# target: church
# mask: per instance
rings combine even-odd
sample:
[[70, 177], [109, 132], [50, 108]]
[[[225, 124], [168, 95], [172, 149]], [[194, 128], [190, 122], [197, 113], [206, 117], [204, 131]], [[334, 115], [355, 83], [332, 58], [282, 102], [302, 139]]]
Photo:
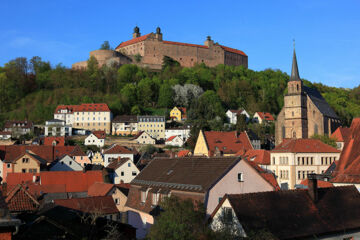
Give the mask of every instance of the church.
[[291, 77], [288, 83], [288, 91], [284, 98], [284, 105], [277, 118], [275, 126], [275, 144], [278, 145], [285, 139], [294, 138], [292, 139], [309, 138], [315, 134], [324, 135], [329, 135], [341, 125], [340, 119], [319, 92], [315, 89], [304, 86], [303, 82], [300, 78], [298, 68], [295, 48], [293, 54]]

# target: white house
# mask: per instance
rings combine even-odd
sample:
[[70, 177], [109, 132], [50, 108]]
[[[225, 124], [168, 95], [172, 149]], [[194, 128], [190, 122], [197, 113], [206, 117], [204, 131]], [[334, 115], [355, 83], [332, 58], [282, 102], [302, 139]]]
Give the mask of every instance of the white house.
[[180, 127], [176, 128], [169, 128], [165, 130], [165, 138], [167, 139], [171, 137], [172, 136], [178, 136], [185, 142], [186, 142], [190, 135], [190, 127]]
[[45, 136], [72, 136], [72, 126], [70, 125], [66, 125], [65, 121], [56, 119], [52, 119], [54, 120], [49, 120], [45, 122]]
[[271, 113], [265, 112], [256, 112], [253, 117], [253, 120], [251, 120], [255, 123], [259, 123], [260, 124], [270, 122], [276, 121], [275, 120]]
[[0, 140], [7, 140], [11, 139], [11, 132], [0, 132]]
[[242, 114], [246, 116], [246, 121], [248, 121], [250, 117], [250, 116], [244, 109], [236, 110], [231, 110], [231, 109], [226, 112], [226, 115], [229, 121], [229, 123], [234, 124], [238, 123], [237, 122], [237, 115], [238, 115]]
[[128, 158], [132, 160], [133, 162], [134, 158], [134, 151], [131, 150], [123, 146], [122, 146], [115, 144], [110, 147], [103, 152], [104, 160], [104, 166], [106, 167], [114, 160], [118, 159], [119, 157], [124, 158]]
[[118, 184], [122, 182], [125, 183], [129, 183], [138, 175], [140, 171], [139, 170], [130, 158], [118, 158], [110, 163], [107, 167], [107, 168], [112, 170], [113, 171], [110, 175], [111, 178], [114, 184]]
[[52, 171], [82, 171], [83, 169], [84, 168], [71, 157], [67, 155], [66, 155], [57, 161], [52, 165], [51, 165], [49, 170]]
[[134, 138], [135, 141], [139, 144], [152, 144], [152, 145], [156, 143], [156, 140], [149, 135], [151, 134], [148, 134], [148, 133], [144, 131], [145, 132], [141, 132], [137, 134]]
[[84, 145], [88, 146], [90, 145], [94, 145], [98, 147], [103, 147], [105, 145], [105, 141], [106, 135], [105, 131], [93, 131], [89, 136], [85, 138], [85, 140]]
[[183, 146], [184, 142], [183, 139], [178, 136], [172, 136], [165, 141], [165, 145], [176, 146], [180, 147]]

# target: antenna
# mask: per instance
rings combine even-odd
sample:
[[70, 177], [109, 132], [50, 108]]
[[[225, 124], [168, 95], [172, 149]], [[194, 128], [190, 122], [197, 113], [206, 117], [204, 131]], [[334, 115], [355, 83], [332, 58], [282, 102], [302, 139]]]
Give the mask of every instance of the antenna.
[[293, 47], [295, 50], [295, 39], [293, 39]]

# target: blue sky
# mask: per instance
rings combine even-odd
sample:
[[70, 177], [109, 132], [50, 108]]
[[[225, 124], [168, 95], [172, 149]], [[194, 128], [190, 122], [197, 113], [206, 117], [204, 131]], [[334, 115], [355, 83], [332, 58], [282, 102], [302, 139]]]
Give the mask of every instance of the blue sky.
[[279, 0], [249, 1], [236, 0], [232, 1], [186, 1], [152, 1], [148, 0], [128, 1], [114, 1], [38, 0], [26, 1], [2, 0], [0, 7], [0, 66], [12, 59], [22, 56], [29, 58], [39, 56], [55, 65], [59, 63], [69, 67], [73, 62], [87, 60], [89, 51], [98, 49], [104, 40], [108, 40], [113, 48], [121, 42], [130, 39], [134, 26], [138, 25], [142, 34], [154, 32], [157, 26], [161, 27], [164, 39], [174, 41], [202, 44], [209, 34], [215, 42], [242, 50], [249, 56], [249, 69], [262, 70], [268, 68], [279, 69], [288, 73], [291, 69], [293, 41], [295, 38], [300, 76], [314, 82], [319, 82], [332, 86], [350, 88], [360, 85], [360, 1], [306, 0], [283, 1]]

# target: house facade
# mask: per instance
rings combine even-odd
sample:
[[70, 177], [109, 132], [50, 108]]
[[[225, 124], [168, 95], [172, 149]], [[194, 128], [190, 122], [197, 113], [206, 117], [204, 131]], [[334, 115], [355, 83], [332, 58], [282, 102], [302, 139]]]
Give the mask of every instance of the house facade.
[[180, 147], [183, 146], [184, 142], [183, 139], [178, 136], [173, 136], [169, 137], [167, 140], [166, 138], [165, 145], [174, 146]]
[[157, 140], [164, 139], [165, 137], [165, 117], [163, 116], [138, 116], [138, 131], [142, 131], [147, 133], [153, 138]]
[[[182, 199], [190, 198], [195, 201], [199, 201], [205, 204], [206, 212], [209, 216], [226, 193], [240, 193], [266, 191], [272, 191], [278, 188], [266, 180], [265, 173], [261, 173], [246, 161], [236, 157], [215, 157], [211, 158], [195, 157], [187, 157], [185, 158], [156, 158], [144, 169], [139, 174], [132, 182], [126, 205], [128, 208], [128, 223], [137, 228], [137, 238], [143, 238], [146, 234], [153, 223], [156, 215], [156, 208], [164, 197], [170, 196], [176, 196]], [[272, 181], [276, 183], [274, 176], [272, 174], [273, 179]]]
[[136, 135], [138, 132], [138, 120], [136, 115], [120, 115], [122, 116], [117, 116], [113, 119], [112, 124], [112, 135], [119, 135], [123, 136], [132, 135]]
[[274, 122], [275, 120], [271, 113], [265, 112], [255, 112], [255, 113], [252, 120], [254, 123], [258, 123], [261, 124], [265, 123]]
[[186, 112], [186, 108], [182, 107], [177, 107], [175, 106], [170, 112], [170, 118], [174, 120], [179, 122], [184, 121], [187, 119]]
[[107, 167], [112, 161], [116, 160], [120, 157], [121, 158], [126, 158], [131, 159], [132, 162], [134, 159], [134, 151], [127, 148], [126, 147], [114, 144], [109, 148], [105, 150], [104, 150], [103, 154], [104, 158], [104, 166]]
[[19, 136], [31, 133], [32, 130], [33, 132], [33, 122], [25, 120], [23, 121], [11, 120], [7, 120], [4, 124], [4, 131], [7, 132], [11, 132], [12, 136], [18, 138]]
[[185, 127], [169, 128], [165, 129], [165, 138], [167, 139], [171, 137], [172, 136], [179, 136], [185, 143], [190, 136], [190, 126], [183, 126]]
[[42, 168], [46, 166], [46, 161], [32, 152], [30, 151], [25, 151], [19, 155], [13, 160], [7, 160], [3, 161], [3, 178], [9, 173], [39, 173]]
[[106, 167], [112, 170], [110, 176], [114, 184], [126, 183], [130, 183], [139, 173], [140, 172], [138, 168], [136, 166], [131, 159], [127, 158], [119, 158], [113, 161]]
[[73, 129], [74, 128], [87, 130], [94, 131], [105, 131], [107, 135], [111, 133], [111, 126], [112, 114], [107, 104], [103, 103], [96, 103], [94, 104], [68, 105], [59, 105], [56, 109], [54, 113], [54, 118], [65, 121], [71, 123]]
[[0, 131], [0, 140], [10, 140], [11, 138], [11, 132], [6, 132], [2, 131], [1, 133]]
[[45, 122], [45, 136], [72, 136], [72, 129], [71, 125], [66, 125], [65, 121], [56, 119], [54, 119]]
[[93, 131], [89, 136], [85, 138], [84, 143], [84, 145], [88, 146], [90, 145], [94, 145], [100, 148], [103, 147], [104, 147], [105, 143], [106, 135], [105, 131]]
[[64, 156], [64, 157], [57, 161], [53, 163], [49, 166], [49, 170], [52, 171], [82, 171], [83, 169], [83, 167], [71, 157], [67, 155]]
[[93, 156], [91, 160], [92, 164], [97, 165], [104, 165], [104, 157], [102, 153], [100, 152], [96, 152]]
[[237, 116], [241, 114], [245, 115], [246, 117], [246, 121], [248, 121], [250, 117], [250, 116], [244, 109], [236, 110], [230, 109], [226, 112], [226, 116], [228, 119], [229, 123], [234, 124], [238, 123], [237, 122]]
[[211, 131], [207, 131], [203, 132], [201, 129], [194, 149], [194, 156], [235, 156], [235, 154], [241, 150], [246, 151], [253, 148], [249, 138], [246, 132], [237, 133], [236, 131], [229, 132]]
[[268, 167], [277, 177], [279, 185], [284, 189], [294, 189], [296, 185], [301, 184], [302, 180], [306, 179], [308, 174], [323, 174], [333, 162], [339, 160], [340, 155], [340, 151], [316, 139], [286, 139], [279, 145], [270, 152], [270, 164]]
[[151, 135], [146, 132], [140, 132], [135, 136], [134, 140], [139, 144], [149, 144], [153, 145], [156, 144], [156, 140], [155, 139], [151, 137]]

